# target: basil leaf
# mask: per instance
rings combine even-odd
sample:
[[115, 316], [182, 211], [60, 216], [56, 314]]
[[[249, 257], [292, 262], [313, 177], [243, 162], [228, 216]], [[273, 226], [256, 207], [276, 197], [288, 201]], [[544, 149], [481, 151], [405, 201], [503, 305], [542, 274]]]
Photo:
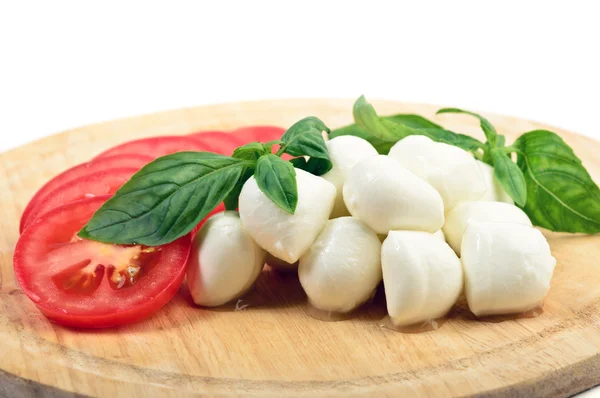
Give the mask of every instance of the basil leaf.
[[442, 108], [435, 113], [437, 114], [450, 113], [454, 113], [465, 114], [473, 116], [479, 119], [481, 127], [485, 135], [487, 140], [491, 147], [496, 147], [497, 135], [498, 135], [493, 125], [485, 118], [478, 114], [468, 111], [456, 108]]
[[421, 116], [412, 114], [396, 114], [398, 115], [385, 116], [381, 119], [387, 120], [410, 127], [418, 129], [443, 129], [443, 127]]
[[232, 189], [223, 201], [225, 206], [226, 210], [237, 210], [239, 206], [239, 196], [244, 185], [247, 180], [254, 175], [255, 169], [255, 165], [245, 167], [240, 177]]
[[347, 126], [332, 130], [329, 136], [330, 138], [334, 138], [339, 136], [348, 135], [356, 136], [364, 139], [370, 143], [380, 154], [387, 154], [391, 148], [398, 140], [390, 138], [388, 139], [383, 139], [369, 133], [360, 126], [356, 124], [352, 124]]
[[308, 117], [298, 122], [288, 129], [281, 139], [282, 143], [278, 153], [286, 153], [293, 156], [310, 156], [310, 160], [312, 173], [318, 175], [324, 174], [332, 168], [332, 164], [329, 158], [327, 147], [322, 135], [323, 131], [330, 132], [330, 129], [319, 119], [315, 117]]
[[324, 159], [329, 159], [327, 148], [324, 140], [320, 132], [316, 129], [312, 129], [295, 136], [288, 142], [284, 142], [283, 146], [284, 152], [294, 156], [309, 156]]
[[371, 104], [367, 102], [367, 101], [363, 94], [362, 96], [358, 98], [353, 107], [353, 116], [356, 123], [357, 124], [369, 133], [383, 139], [390, 138], [390, 134], [386, 127], [383, 126], [379, 117]]
[[503, 135], [498, 135], [497, 138], [496, 147], [500, 147], [500, 148], [505, 146], [505, 141], [506, 137]]
[[294, 158], [289, 161], [295, 168], [301, 169], [315, 175], [319, 176], [324, 174], [331, 169], [322, 159], [313, 158], [309, 158], [308, 161], [303, 157], [297, 157], [299, 158]]
[[316, 130], [320, 133], [324, 131], [330, 134], [330, 130], [319, 118], [312, 116], [300, 120], [293, 125], [285, 132], [281, 138], [281, 140], [284, 144], [293, 141], [294, 137], [303, 133], [310, 130]]
[[[357, 136], [366, 140], [381, 154], [387, 154], [391, 148], [399, 139], [395, 138], [382, 138], [369, 133], [363, 128], [357, 124], [352, 124], [347, 126], [332, 130], [329, 136], [333, 138], [340, 136], [347, 135]], [[443, 129], [442, 127], [418, 115], [406, 114], [396, 114], [398, 115], [386, 116], [379, 118], [383, 121], [385, 120], [417, 129]], [[470, 139], [477, 141], [471, 137], [466, 136]], [[430, 135], [435, 136], [435, 132]], [[468, 145], [469, 147], [473, 147], [473, 145]], [[476, 147], [482, 144], [479, 143]]]
[[483, 147], [484, 144], [472, 137], [462, 134], [458, 134], [448, 130], [442, 129], [433, 129], [429, 128], [425, 129], [416, 129], [398, 124], [384, 119], [382, 121], [382, 125], [387, 128], [394, 137], [399, 137], [404, 138], [411, 135], [422, 135], [426, 136], [434, 141], [456, 146], [468, 151], [474, 152]]
[[494, 171], [494, 175], [509, 196], [521, 207], [525, 205], [527, 198], [527, 189], [525, 179], [522, 171], [511, 159], [504, 150], [497, 148], [491, 150], [491, 156], [493, 163]]
[[294, 168], [298, 168], [306, 171], [306, 168], [308, 163], [305, 157], [298, 157], [298, 158], [294, 158], [289, 160], [289, 161], [293, 166]]
[[248, 162], [208, 152], [181, 152], [159, 158], [148, 164], [139, 171], [126, 183], [99, 209], [79, 233], [80, 237], [109, 243], [128, 244], [140, 244], [151, 246], [167, 244], [188, 233], [230, 193]]
[[462, 134], [458, 134], [442, 128], [436, 124], [416, 115], [397, 115], [379, 118], [374, 109], [366, 100], [362, 95], [356, 102], [353, 109], [353, 114], [357, 125], [351, 125], [335, 130], [330, 136], [353, 135], [366, 139], [376, 148], [379, 153], [387, 154], [392, 146], [401, 139], [411, 135], [424, 135], [435, 141], [453, 145], [472, 152], [477, 152], [484, 147], [483, 143], [472, 137]]
[[258, 161], [255, 173], [255, 179], [260, 190], [279, 207], [290, 214], [294, 214], [297, 205], [298, 197], [296, 178], [296, 174], [294, 168], [290, 162], [284, 160], [273, 154], [269, 154], [261, 157]]
[[527, 201], [523, 209], [534, 224], [553, 231], [566, 232], [596, 233], [600, 232], [600, 190], [573, 151], [559, 136], [552, 132], [544, 130], [536, 130], [524, 134], [516, 140], [512, 147], [517, 148], [517, 163], [523, 172], [527, 186]]
[[272, 153], [272, 147], [275, 145], [279, 145], [283, 143], [281, 140], [273, 140], [262, 144], [264, 149], [264, 154]]
[[262, 143], [258, 142], [252, 142], [235, 149], [232, 155], [232, 157], [239, 159], [246, 160], [252, 160], [256, 161], [261, 156], [267, 153], [269, 153]]

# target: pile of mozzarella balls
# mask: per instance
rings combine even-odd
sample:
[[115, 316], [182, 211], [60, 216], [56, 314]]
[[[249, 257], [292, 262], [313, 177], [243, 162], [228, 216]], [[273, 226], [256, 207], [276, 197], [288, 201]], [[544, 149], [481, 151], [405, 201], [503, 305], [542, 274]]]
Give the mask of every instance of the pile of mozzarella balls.
[[239, 200], [239, 212], [227, 211], [211, 217], [199, 232], [188, 274], [188, 282], [194, 301], [200, 306], [219, 306], [239, 297], [253, 285], [265, 263], [276, 269], [297, 270], [300, 282], [312, 305], [322, 311], [347, 313], [369, 300], [382, 280], [390, 319], [398, 326], [420, 324], [444, 316], [464, 291], [470, 310], [477, 316], [519, 313], [540, 307], [549, 289], [555, 262], [546, 239], [532, 224], [524, 212], [515, 205], [493, 176], [493, 169], [460, 148], [433, 141], [423, 136], [410, 136], [396, 143], [387, 156], [379, 154], [369, 142], [355, 136], [340, 136], [326, 142], [333, 168], [320, 178], [297, 168], [298, 203], [295, 214], [289, 214], [273, 203], [258, 187], [253, 177], [244, 184]]

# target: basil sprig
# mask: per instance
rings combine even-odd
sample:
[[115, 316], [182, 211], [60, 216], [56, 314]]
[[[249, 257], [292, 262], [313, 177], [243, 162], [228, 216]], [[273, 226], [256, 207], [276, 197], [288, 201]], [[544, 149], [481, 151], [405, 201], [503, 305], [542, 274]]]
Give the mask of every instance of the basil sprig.
[[515, 142], [512, 147], [517, 153], [517, 164], [523, 172], [527, 188], [527, 201], [523, 209], [528, 215], [534, 224], [553, 231], [589, 233], [600, 233], [600, 190], [571, 148], [559, 136], [552, 132], [544, 130], [536, 130], [521, 135]]
[[[293, 215], [297, 206], [298, 194], [294, 165], [298, 164], [308, 171], [320, 175], [330, 170], [332, 166], [322, 134], [331, 130], [321, 121], [313, 116], [298, 122], [285, 132], [281, 139], [266, 143], [252, 142], [236, 149], [231, 157], [209, 152], [180, 152], [159, 158], [145, 166], [135, 174], [98, 210], [78, 234], [83, 238], [117, 244], [140, 244], [151, 246], [167, 244], [188, 233], [222, 201], [228, 209], [236, 209], [241, 190], [245, 182], [254, 175], [260, 190], [278, 206]], [[284, 153], [299, 157], [289, 162], [279, 158]], [[277, 155], [271, 154], [271, 147], [276, 144], [280, 145]]]
[[[345, 135], [353, 135], [366, 139], [381, 153], [386, 154], [395, 143], [409, 135], [424, 135], [435, 141], [453, 145], [472, 153], [474, 157], [494, 166], [494, 176], [517, 205], [523, 209], [535, 225], [559, 232], [586, 233], [600, 233], [600, 190], [573, 151], [557, 134], [544, 130], [539, 130], [528, 132], [519, 137], [512, 146], [506, 146], [504, 135], [499, 134], [489, 120], [475, 113], [455, 108], [441, 108], [437, 113], [451, 113], [466, 114], [477, 118], [486, 137], [485, 143], [468, 136], [449, 131], [426, 119], [416, 115], [399, 115], [380, 117], [362, 95], [354, 105], [353, 113], [356, 124], [343, 127], [332, 131], [330, 137]], [[513, 161], [512, 153], [516, 153], [517, 163]]]
[[447, 130], [436, 124], [416, 115], [397, 115], [385, 117], [379, 117], [373, 107], [367, 101], [363, 95], [354, 103], [353, 113], [356, 124], [343, 127], [335, 130], [330, 134], [331, 138], [343, 135], [354, 135], [365, 139], [371, 143], [379, 153], [387, 154], [392, 146], [401, 139], [411, 135], [424, 135], [435, 141], [454, 145], [471, 152], [478, 158], [482, 157], [481, 149], [485, 146], [482, 142], [472, 137]]

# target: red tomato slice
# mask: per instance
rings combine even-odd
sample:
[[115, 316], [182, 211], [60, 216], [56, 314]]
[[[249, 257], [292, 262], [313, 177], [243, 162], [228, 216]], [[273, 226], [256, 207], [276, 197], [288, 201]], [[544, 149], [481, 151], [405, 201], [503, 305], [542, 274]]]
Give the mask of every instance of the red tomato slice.
[[116, 169], [110, 169], [89, 174], [68, 182], [67, 183], [57, 187], [46, 195], [44, 199], [40, 200], [30, 211], [27, 218], [22, 220], [22, 228], [25, 229], [41, 216], [47, 212], [55, 208], [65, 204], [90, 197], [102, 195], [113, 194], [139, 169], [135, 168], [118, 168]]
[[232, 134], [218, 131], [208, 131], [204, 132], [198, 132], [189, 135], [191, 137], [205, 143], [212, 148], [214, 152], [229, 156], [231, 156], [235, 149], [245, 144], [240, 138]]
[[153, 137], [135, 140], [118, 145], [107, 150], [96, 156], [95, 159], [98, 159], [119, 154], [142, 154], [156, 158], [177, 152], [188, 151], [207, 151], [214, 152], [210, 146], [191, 137], [187, 136], [163, 136], [159, 137]]
[[273, 126], [268, 126], [250, 126], [237, 129], [231, 133], [235, 135], [241, 139], [245, 143], [257, 141], [262, 142], [266, 142], [280, 139], [284, 133], [285, 129], [279, 127]]
[[28, 219], [31, 212], [39, 203], [45, 199], [47, 195], [58, 187], [68, 182], [89, 174], [108, 169], [115, 168], [128, 168], [130, 167], [139, 169], [153, 160], [150, 156], [137, 155], [124, 155], [110, 156], [100, 159], [96, 159], [89, 162], [78, 165], [67, 170], [53, 178], [40, 188], [27, 205], [22, 215], [20, 223], [20, 233], [24, 228], [24, 222]]
[[103, 196], [83, 200], [62, 206], [48, 212], [22, 234], [17, 243], [14, 256], [14, 267], [16, 278], [25, 293], [49, 319], [61, 324], [74, 327], [96, 328], [116, 326], [137, 321], [150, 315], [167, 303], [176, 293], [183, 281], [191, 243], [189, 234], [165, 246], [154, 247], [115, 245], [80, 239], [75, 235], [109, 196]]

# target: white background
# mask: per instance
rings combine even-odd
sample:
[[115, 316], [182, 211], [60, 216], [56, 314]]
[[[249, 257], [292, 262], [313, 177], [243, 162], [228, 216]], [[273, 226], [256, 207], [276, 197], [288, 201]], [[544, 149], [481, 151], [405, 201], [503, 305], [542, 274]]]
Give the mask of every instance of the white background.
[[515, 115], [552, 124], [599, 139], [598, 114], [600, 110], [600, 25], [594, 1], [501, 1], [495, 2], [473, 1], [406, 2], [390, 1], [266, 1], [217, 2], [42, 1], [7, 1], [0, 4], [0, 151], [67, 129], [105, 120], [168, 109], [229, 101], [299, 97], [356, 97], [364, 93], [367, 97], [434, 103]]
[[306, 97], [356, 97], [364, 93], [369, 97], [433, 103], [509, 114], [549, 123], [600, 139], [597, 116], [600, 111], [600, 25], [593, 1], [410, 2], [386, 1], [303, 1], [293, 2], [240, 1], [187, 2], [67, 1], [16, 1], [0, 3], [0, 151], [66, 129], [100, 121], [161, 110], [219, 102], [273, 98]]

